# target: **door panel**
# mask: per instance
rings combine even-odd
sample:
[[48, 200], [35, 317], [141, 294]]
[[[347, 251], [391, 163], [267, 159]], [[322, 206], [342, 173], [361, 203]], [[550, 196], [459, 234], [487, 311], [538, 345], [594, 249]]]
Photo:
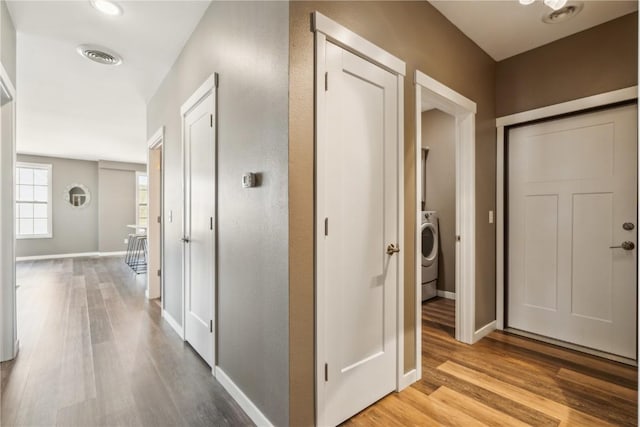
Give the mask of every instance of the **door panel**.
[[622, 225], [627, 222], [637, 223], [637, 105], [614, 108], [521, 127], [510, 130], [508, 144], [508, 248], [508, 326], [632, 359], [636, 359], [636, 249], [610, 248], [627, 241], [637, 244], [637, 229], [625, 230]]
[[213, 338], [211, 328], [214, 314], [215, 262], [215, 190], [216, 186], [215, 161], [215, 134], [213, 126], [213, 118], [214, 95], [210, 94], [184, 116], [185, 145], [185, 232], [188, 242], [185, 242], [185, 338], [207, 363], [213, 365]]
[[326, 303], [323, 315], [326, 347], [324, 357], [327, 364], [328, 380], [324, 385], [326, 424], [337, 424], [394, 390], [396, 386], [396, 299], [399, 257], [386, 254], [386, 245], [398, 242], [398, 170], [397, 105], [398, 99], [396, 78], [392, 74], [328, 42], [325, 53], [329, 88], [326, 95], [327, 138], [318, 148], [318, 216], [328, 220], [328, 236], [323, 232], [319, 235], [318, 250], [323, 252], [323, 283], [317, 285], [325, 292]]

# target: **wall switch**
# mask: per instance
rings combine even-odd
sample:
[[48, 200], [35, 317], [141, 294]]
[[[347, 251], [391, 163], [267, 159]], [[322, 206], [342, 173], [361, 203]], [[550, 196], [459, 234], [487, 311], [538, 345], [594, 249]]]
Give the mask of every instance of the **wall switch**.
[[256, 185], [256, 177], [254, 173], [249, 172], [242, 175], [242, 188], [248, 188], [255, 187]]
[[489, 212], [489, 223], [492, 224], [494, 223], [494, 212], [495, 211], [491, 210]]

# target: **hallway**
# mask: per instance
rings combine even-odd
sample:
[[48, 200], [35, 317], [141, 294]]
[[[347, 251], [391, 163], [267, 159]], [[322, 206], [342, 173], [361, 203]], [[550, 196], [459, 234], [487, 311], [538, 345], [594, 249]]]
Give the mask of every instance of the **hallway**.
[[635, 426], [637, 406], [637, 369], [621, 364], [499, 331], [494, 332], [472, 346], [455, 341], [454, 336], [455, 301], [436, 298], [422, 305], [423, 379], [400, 393], [393, 393], [347, 421], [343, 426], [397, 426], [418, 425], [473, 426], [489, 425], [496, 426], [602, 426], [606, 425]]
[[167, 323], [162, 320], [160, 307], [155, 302], [144, 299], [145, 276], [133, 274], [120, 257], [102, 257], [17, 262], [19, 356], [13, 361], [2, 364], [2, 408], [0, 425], [140, 425], [239, 426], [254, 425], [251, 421], [212, 376], [210, 369], [188, 345], [184, 344]]

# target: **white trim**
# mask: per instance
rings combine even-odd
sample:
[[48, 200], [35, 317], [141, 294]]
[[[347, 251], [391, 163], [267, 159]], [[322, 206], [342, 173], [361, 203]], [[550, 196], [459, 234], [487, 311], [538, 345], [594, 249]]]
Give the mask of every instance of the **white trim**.
[[125, 251], [112, 251], [110, 252], [99, 252], [98, 255], [100, 257], [106, 257], [121, 256], [126, 255], [127, 252]]
[[39, 260], [56, 259], [73, 258], [96, 257], [101, 257], [122, 256], [126, 254], [126, 251], [115, 251], [111, 252], [92, 252], [76, 253], [54, 254], [49, 254], [32, 256], [28, 256], [16, 257], [16, 261], [26, 261]]
[[219, 366], [215, 366], [215, 376], [218, 381], [238, 404], [257, 426], [264, 427], [272, 427], [273, 425], [270, 421], [259, 409], [229, 377]]
[[[160, 192], [161, 196], [160, 205], [160, 253], [161, 257], [160, 264], [160, 270], [161, 272], [159, 281], [160, 289], [156, 292], [150, 292], [150, 282], [152, 275], [147, 273], [147, 282], [145, 294], [147, 299], [161, 298], [161, 305], [164, 310], [166, 301], [161, 297], [166, 293], [164, 292], [165, 286], [164, 274], [165, 268], [165, 244], [164, 240], [165, 232], [165, 222], [164, 205], [165, 197], [164, 193], [165, 177], [165, 152], [164, 148], [165, 126], [163, 125], [157, 130], [147, 142], [148, 149], [147, 152], [147, 175], [149, 178], [149, 166], [150, 164], [149, 151], [154, 150], [160, 150], [161, 154], [161, 185]], [[148, 205], [152, 194], [148, 191]], [[152, 219], [148, 218], [149, 224], [150, 226]], [[150, 189], [150, 180], [148, 184], [148, 189]]]
[[184, 332], [182, 327], [163, 307], [161, 314], [162, 312], [162, 317], [174, 330], [180, 338], [184, 341]]
[[417, 374], [417, 369], [415, 368], [404, 374], [403, 375], [400, 380], [398, 392], [408, 387], [412, 384], [418, 381]]
[[446, 291], [442, 290], [437, 290], [437, 296], [440, 297], [447, 299], [454, 300], [456, 300], [456, 296], [455, 292]]
[[505, 246], [504, 242], [505, 216], [507, 208], [504, 204], [505, 193], [504, 188], [506, 178], [504, 160], [505, 127], [520, 124], [531, 121], [551, 118], [556, 116], [573, 113], [593, 108], [601, 107], [638, 98], [638, 86], [632, 86], [626, 88], [569, 101], [498, 118], [496, 122], [497, 131], [496, 146], [496, 262], [496, 326], [500, 331], [506, 327], [504, 323], [505, 303], [504, 299], [505, 281], [504, 273], [505, 267]]
[[[197, 107], [206, 97], [212, 94], [212, 112], [214, 119], [214, 156], [217, 156], [217, 111], [216, 107], [218, 75], [214, 71], [183, 104], [181, 108], [181, 151], [182, 205], [182, 231], [183, 237], [187, 236], [186, 230], [187, 218], [187, 182], [185, 176], [187, 172], [185, 134], [185, 118], [192, 109]], [[211, 336], [212, 342], [212, 357], [211, 364], [214, 377], [217, 360], [217, 276], [218, 272], [217, 264], [217, 181], [213, 191], [214, 205], [213, 219], [214, 225], [213, 248], [213, 279], [212, 306], [212, 331]], [[188, 274], [187, 267], [187, 250], [183, 239], [182, 248], [182, 278], [181, 282], [182, 292], [182, 321], [183, 339], [186, 340], [186, 290], [185, 285]], [[214, 157], [214, 172], [217, 178], [217, 157]]]
[[[389, 71], [396, 76], [398, 100], [397, 110], [398, 118], [397, 126], [398, 150], [398, 247], [405, 248], [404, 241], [404, 78], [406, 67], [405, 63], [382, 49], [316, 11], [313, 15], [313, 30], [315, 34], [315, 115], [316, 122], [315, 131], [315, 142], [324, 141], [325, 117], [317, 112], [324, 111], [326, 93], [319, 83], [324, 78], [325, 66], [325, 48], [328, 40]], [[412, 378], [414, 383], [418, 376], [404, 373], [404, 252], [403, 250], [398, 253], [397, 299], [396, 338], [396, 390], [399, 391], [410, 384], [404, 382], [406, 378]], [[325, 345], [322, 315], [326, 303], [322, 292], [318, 291], [317, 283], [322, 283], [321, 272], [318, 268], [315, 274], [316, 290], [315, 331], [316, 347], [315, 351], [316, 367], [316, 379], [321, 378], [324, 372], [324, 358], [318, 356], [324, 353]], [[316, 394], [316, 425], [324, 425], [325, 396], [321, 389], [323, 383], [317, 379], [315, 388]], [[322, 263], [321, 253], [316, 248], [317, 240], [314, 235], [314, 247], [316, 258], [316, 264]], [[416, 361], [417, 365], [419, 371], [420, 362]]]
[[312, 32], [321, 33], [330, 41], [348, 50], [357, 54], [365, 59], [378, 65], [390, 71], [394, 74], [404, 76], [406, 75], [406, 63], [388, 52], [334, 21], [315, 10], [313, 14]]
[[544, 107], [496, 118], [496, 127], [504, 127], [527, 122], [556, 116], [602, 106], [635, 99], [638, 97], [638, 86], [632, 86], [626, 88], [569, 101]]
[[[476, 212], [475, 197], [475, 118], [476, 104], [472, 101], [416, 69], [415, 73], [416, 107], [416, 177], [416, 203], [421, 200], [422, 181], [421, 177], [422, 165], [421, 159], [422, 141], [422, 95], [425, 90], [428, 95], [430, 104], [455, 117], [456, 129], [456, 235], [461, 237], [456, 246], [456, 259], [455, 264], [456, 274], [454, 298], [457, 300], [456, 305], [455, 328], [456, 340], [471, 344], [474, 338], [475, 322], [475, 219]], [[421, 269], [422, 257], [420, 245], [421, 221], [420, 208], [417, 204], [416, 209], [415, 263], [416, 277], [415, 289], [416, 295], [416, 364], [420, 363], [422, 358], [421, 315]]]
[[473, 343], [477, 342], [495, 330], [496, 330], [496, 324], [497, 322], [495, 320], [490, 322], [481, 328], [475, 331], [473, 335]]
[[[17, 240], [30, 239], [48, 239], [53, 238], [53, 188], [53, 165], [49, 163], [21, 162], [16, 161], [14, 169], [21, 168], [46, 170], [48, 182], [47, 183], [47, 233], [43, 234], [34, 234], [20, 235], [16, 226], [15, 237]], [[14, 199], [14, 207], [17, 207], [17, 203], [39, 203], [35, 201], [31, 202], [19, 201], [16, 194]], [[17, 180], [14, 180], [15, 185], [17, 185]], [[89, 195], [87, 202], [91, 200]], [[68, 196], [68, 192], [64, 193]]]

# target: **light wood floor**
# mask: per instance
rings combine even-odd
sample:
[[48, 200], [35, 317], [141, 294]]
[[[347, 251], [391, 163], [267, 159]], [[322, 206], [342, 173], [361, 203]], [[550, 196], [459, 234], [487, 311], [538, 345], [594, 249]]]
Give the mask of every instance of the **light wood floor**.
[[637, 425], [637, 370], [628, 366], [509, 334], [496, 331], [472, 346], [454, 341], [454, 301], [438, 298], [423, 304], [423, 369], [422, 380], [400, 393], [393, 393], [346, 422], [345, 426], [503, 426], [600, 426], [611, 425], [630, 426]]
[[123, 425], [132, 426], [239, 426], [252, 425], [251, 421], [212, 376], [210, 368], [175, 333], [161, 317], [160, 306], [144, 298], [145, 275], [136, 276], [121, 258], [82, 258], [18, 263], [18, 320], [20, 351], [17, 360], [1, 364], [1, 426], [41, 426], [62, 425], [87, 427]]

